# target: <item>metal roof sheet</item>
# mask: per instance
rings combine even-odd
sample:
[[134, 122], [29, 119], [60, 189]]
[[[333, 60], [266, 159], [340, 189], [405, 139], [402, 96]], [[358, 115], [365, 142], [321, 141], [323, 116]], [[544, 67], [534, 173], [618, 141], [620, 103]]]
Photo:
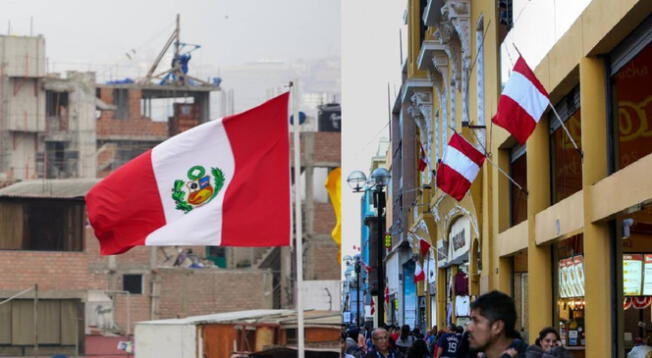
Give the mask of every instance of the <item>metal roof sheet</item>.
[[59, 198], [64, 199], [83, 198], [90, 189], [92, 187], [102, 179], [44, 179], [30, 180], [19, 182], [1, 189], [0, 190], [0, 198], [4, 197], [27, 198]]

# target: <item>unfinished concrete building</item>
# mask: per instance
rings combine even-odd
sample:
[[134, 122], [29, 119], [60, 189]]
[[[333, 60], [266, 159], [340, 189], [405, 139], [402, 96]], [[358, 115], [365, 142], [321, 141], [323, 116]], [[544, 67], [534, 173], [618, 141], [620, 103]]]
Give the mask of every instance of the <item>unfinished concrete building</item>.
[[[14, 184], [0, 190], [0, 272], [16, 272], [0, 276], [0, 301], [38, 284], [39, 336], [37, 346], [30, 334], [34, 327], [20, 322], [32, 322], [32, 292], [27, 292], [8, 304], [0, 305], [0, 355], [33, 355], [36, 348], [42, 354], [93, 352], [94, 342], [104, 333], [130, 335], [136, 321], [262, 308], [293, 307], [293, 254], [289, 248], [137, 247], [120, 256], [100, 257], [97, 240], [87, 222], [83, 197], [93, 184], [126, 162], [169, 137], [209, 120], [209, 96], [220, 87], [203, 84], [191, 86], [127, 83], [97, 84], [94, 73], [70, 71], [63, 75], [46, 73], [45, 41], [43, 37], [0, 36], [0, 185]], [[336, 222], [331, 205], [322, 189], [328, 171], [340, 165], [340, 131], [313, 131], [301, 133], [304, 188], [305, 280], [340, 280], [337, 248], [329, 235]], [[323, 295], [326, 284], [309, 286]]]

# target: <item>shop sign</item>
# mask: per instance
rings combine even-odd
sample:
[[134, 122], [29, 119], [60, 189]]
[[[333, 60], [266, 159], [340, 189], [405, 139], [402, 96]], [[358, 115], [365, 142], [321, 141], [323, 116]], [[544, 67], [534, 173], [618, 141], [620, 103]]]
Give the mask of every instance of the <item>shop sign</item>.
[[437, 257], [438, 267], [446, 267], [448, 262], [448, 240], [439, 240], [437, 243]]
[[559, 294], [561, 298], [582, 297], [584, 296], [584, 279], [583, 256], [580, 255], [559, 260]]
[[470, 246], [470, 231], [471, 233], [470, 220], [465, 215], [456, 220], [453, 224], [448, 235], [449, 241], [449, 264], [459, 264], [468, 260], [468, 254]]
[[434, 256], [430, 253], [428, 254], [427, 263], [427, 270], [426, 270], [428, 277], [428, 281], [431, 286], [431, 287], [435, 285], [437, 280], [437, 268], [435, 262]]
[[643, 295], [648, 296], [652, 296], [652, 254], [644, 254], [644, 276], [643, 291]]
[[399, 259], [398, 255], [394, 254], [388, 258], [386, 264], [386, 268], [387, 286], [391, 294], [397, 292], [399, 289]]
[[625, 296], [640, 296], [641, 292], [643, 269], [643, 254], [628, 254], [623, 256], [623, 287]]

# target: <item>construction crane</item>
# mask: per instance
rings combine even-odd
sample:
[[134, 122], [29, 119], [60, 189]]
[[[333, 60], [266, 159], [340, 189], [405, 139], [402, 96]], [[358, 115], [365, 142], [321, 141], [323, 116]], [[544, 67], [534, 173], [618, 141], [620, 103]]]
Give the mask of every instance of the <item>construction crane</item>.
[[[160, 85], [166, 85], [187, 86], [193, 84], [209, 86], [215, 86], [210, 83], [189, 75], [188, 76], [189, 62], [192, 57], [190, 53], [202, 47], [200, 45], [185, 43], [180, 41], [180, 14], [176, 15], [176, 27], [166, 42], [163, 48], [154, 61], [146, 75], [140, 82], [142, 84], [147, 84], [158, 78]], [[174, 53], [170, 68], [155, 74], [156, 70], [164, 56], [172, 45], [174, 48]]]

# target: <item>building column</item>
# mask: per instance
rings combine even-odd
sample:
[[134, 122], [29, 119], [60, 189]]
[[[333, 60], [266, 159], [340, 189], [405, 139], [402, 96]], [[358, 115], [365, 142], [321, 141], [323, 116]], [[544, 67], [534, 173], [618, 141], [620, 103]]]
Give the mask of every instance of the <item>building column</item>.
[[539, 331], [543, 328], [552, 325], [553, 314], [552, 309], [554, 303], [552, 281], [551, 250], [549, 245], [537, 246], [536, 237], [535, 217], [537, 213], [548, 207], [550, 203], [550, 172], [549, 149], [549, 127], [547, 118], [543, 117], [540, 121], [527, 143], [527, 183], [528, 197], [527, 201], [528, 233], [528, 278], [530, 283], [537, 283], [528, 285], [528, 295], [529, 299], [528, 312], [528, 332], [534, 333]]
[[582, 178], [584, 198], [584, 260], [585, 282], [585, 332], [587, 357], [604, 357], [611, 356], [613, 334], [611, 321], [612, 307], [611, 302], [612, 282], [610, 269], [612, 257], [610, 247], [610, 235], [607, 223], [592, 223], [592, 185], [608, 175], [608, 169], [606, 111], [606, 88], [605, 77], [606, 69], [604, 60], [588, 57], [580, 59], [581, 132], [582, 130], [581, 146], [584, 152]]

